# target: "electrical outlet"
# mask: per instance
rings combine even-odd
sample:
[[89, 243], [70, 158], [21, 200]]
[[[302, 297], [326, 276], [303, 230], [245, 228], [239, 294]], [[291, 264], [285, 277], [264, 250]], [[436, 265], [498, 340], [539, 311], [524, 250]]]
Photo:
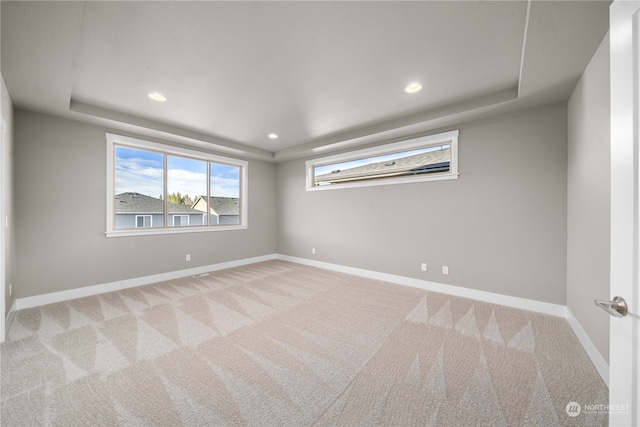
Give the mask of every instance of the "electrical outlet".
[[12, 284], [9, 284], [9, 296], [13, 295], [12, 294]]
[[421, 265], [421, 269], [423, 272], [427, 271], [427, 265], [426, 263], [422, 263]]
[[316, 249], [314, 248], [312, 248], [312, 254], [315, 254], [316, 253]]
[[191, 261], [191, 256], [190, 254], [186, 254], [186, 261], [189, 262]]
[[443, 266], [442, 269], [442, 274], [447, 275], [449, 274], [449, 271], [448, 266]]

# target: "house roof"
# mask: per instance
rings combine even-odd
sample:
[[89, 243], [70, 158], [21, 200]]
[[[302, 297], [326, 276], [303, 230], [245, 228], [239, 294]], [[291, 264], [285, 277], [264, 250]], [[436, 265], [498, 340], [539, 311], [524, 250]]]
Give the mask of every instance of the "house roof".
[[[214, 212], [210, 212], [213, 214], [219, 215], [239, 215], [239, 199], [232, 197], [214, 197], [209, 197], [209, 203], [210, 209]], [[197, 204], [199, 200], [205, 200], [207, 196], [200, 196], [195, 202], [193, 206]]]
[[339, 170], [316, 176], [315, 179], [317, 183], [335, 183], [340, 182], [375, 178], [411, 174], [427, 170], [438, 171], [448, 169], [450, 160], [450, 147], [445, 149], [437, 150], [409, 156], [392, 160], [387, 160], [355, 167], [343, 170]]
[[[164, 201], [153, 197], [134, 192], [126, 192], [115, 195], [115, 210], [116, 214], [162, 214], [164, 211]], [[202, 214], [188, 205], [177, 204], [168, 202], [168, 213]]]

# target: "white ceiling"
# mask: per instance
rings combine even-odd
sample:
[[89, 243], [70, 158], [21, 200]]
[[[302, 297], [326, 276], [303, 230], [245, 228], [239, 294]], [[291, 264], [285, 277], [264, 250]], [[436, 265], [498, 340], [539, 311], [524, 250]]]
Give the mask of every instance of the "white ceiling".
[[[534, 2], [521, 1], [327, 2], [55, 2], [1, 1], [1, 70], [14, 106], [96, 123], [141, 135], [233, 153], [246, 157], [277, 161], [330, 152], [424, 132], [492, 114], [566, 100], [608, 28], [608, 1]], [[423, 90], [415, 94], [404, 93], [404, 87], [413, 80], [422, 83]], [[155, 90], [169, 98], [164, 104], [151, 101], [146, 95]], [[280, 136], [276, 141], [266, 136], [273, 131]]]

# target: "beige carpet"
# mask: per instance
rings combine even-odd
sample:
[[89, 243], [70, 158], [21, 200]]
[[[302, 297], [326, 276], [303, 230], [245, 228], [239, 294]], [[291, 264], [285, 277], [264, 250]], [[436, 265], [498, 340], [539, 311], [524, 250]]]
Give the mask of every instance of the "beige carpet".
[[[268, 262], [20, 311], [13, 322], [7, 341], [1, 346], [2, 426], [58, 425], [63, 426], [137, 425], [294, 426], [320, 425], [363, 426], [382, 425], [499, 426], [606, 425], [606, 414], [588, 413], [584, 405], [608, 403], [608, 391], [566, 321], [562, 319], [280, 261]], [[568, 417], [565, 408], [573, 400], [584, 408], [578, 417]]]

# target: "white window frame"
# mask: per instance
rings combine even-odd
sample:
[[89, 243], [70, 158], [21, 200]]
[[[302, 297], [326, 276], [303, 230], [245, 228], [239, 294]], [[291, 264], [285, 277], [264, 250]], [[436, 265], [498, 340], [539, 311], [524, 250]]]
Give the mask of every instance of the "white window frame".
[[[135, 227], [133, 228], [152, 228], [153, 226], [153, 215], [143, 214], [141, 215], [136, 215], [135, 218]], [[146, 227], [144, 225], [141, 227], [138, 226], [138, 218], [139, 218], [142, 217], [143, 219], [143, 225], [145, 221], [144, 218], [149, 217], [149, 225], [150, 226]]]
[[[187, 214], [172, 214], [172, 226], [175, 227], [180, 227], [189, 226], [190, 221], [189, 220], [189, 215]], [[176, 226], [175, 221], [176, 217], [182, 218], [181, 219], [181, 224], [178, 226]], [[183, 224], [182, 222], [185, 217], [186, 219], [186, 224]]]
[[[139, 139], [110, 133], [106, 133], [107, 151], [107, 177], [106, 194], [107, 218], [105, 236], [112, 237], [163, 234], [228, 231], [229, 230], [243, 230], [248, 228], [248, 161], [236, 159], [196, 150]], [[165, 227], [121, 229], [115, 228], [115, 208], [114, 204], [115, 176], [115, 145], [122, 145], [136, 149], [156, 151], [168, 155], [183, 156], [206, 161], [240, 167], [240, 193], [239, 197], [240, 203], [240, 224], [228, 225], [212, 225], [181, 227], [170, 227], [165, 225]], [[209, 186], [210, 176], [207, 176], [207, 186]]]
[[[319, 191], [361, 187], [412, 183], [417, 182], [435, 181], [457, 179], [459, 175], [458, 170], [458, 142], [459, 130], [414, 138], [387, 144], [309, 160], [305, 162], [306, 166], [306, 191]], [[449, 172], [420, 174], [409, 176], [391, 177], [357, 181], [328, 185], [314, 185], [315, 178], [314, 171], [316, 167], [379, 156], [394, 153], [436, 146], [445, 144], [450, 145], [451, 154]]]

